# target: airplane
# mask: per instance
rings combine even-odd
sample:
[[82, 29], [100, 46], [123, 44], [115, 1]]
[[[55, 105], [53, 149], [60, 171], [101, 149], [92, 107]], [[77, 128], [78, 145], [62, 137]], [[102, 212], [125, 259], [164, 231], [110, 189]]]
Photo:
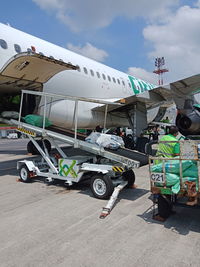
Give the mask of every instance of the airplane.
[[[180, 132], [184, 135], [196, 135], [200, 134], [200, 108], [199, 103], [195, 100], [194, 95], [200, 91], [200, 74], [195, 75], [163, 86], [157, 86], [122, 72], [83, 56], [18, 30], [10, 26], [0, 23], [0, 113], [6, 110], [19, 111], [19, 105], [8, 103], [11, 98], [21, 94], [23, 89], [68, 96], [80, 97], [98, 100], [105, 100], [113, 103], [117, 103], [123, 100], [123, 106], [111, 106], [108, 110], [108, 114], [106, 122], [106, 127], [131, 127], [136, 136], [140, 136], [141, 131], [147, 127], [147, 110], [151, 109], [155, 107], [160, 107], [154, 120], [158, 121], [164, 116], [166, 109], [170, 104], [175, 103], [177, 110], [176, 124]], [[55, 126], [69, 129], [73, 128], [75, 102], [70, 100], [65, 100], [50, 98], [47, 103], [49, 110], [49, 119]], [[86, 102], [79, 102], [78, 115], [78, 128], [92, 129], [99, 125], [103, 125], [104, 117], [105, 104]], [[25, 100], [23, 110], [28, 114], [35, 113], [42, 114], [44, 103], [42, 99], [39, 100], [30, 94]]]

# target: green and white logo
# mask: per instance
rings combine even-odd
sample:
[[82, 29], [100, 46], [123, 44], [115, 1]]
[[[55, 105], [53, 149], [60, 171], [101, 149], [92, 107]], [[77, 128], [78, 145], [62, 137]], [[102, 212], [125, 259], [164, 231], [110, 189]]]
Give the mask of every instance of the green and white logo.
[[70, 174], [73, 178], [77, 178], [78, 176], [77, 172], [74, 169], [74, 168], [76, 165], [76, 160], [71, 160], [73, 161], [68, 162], [64, 159], [60, 159], [59, 162], [59, 174], [62, 176], [68, 176]]
[[128, 77], [130, 81], [133, 91], [135, 95], [142, 93], [146, 91], [148, 91], [156, 87], [156, 86], [147, 82], [145, 82], [141, 80], [129, 75]]

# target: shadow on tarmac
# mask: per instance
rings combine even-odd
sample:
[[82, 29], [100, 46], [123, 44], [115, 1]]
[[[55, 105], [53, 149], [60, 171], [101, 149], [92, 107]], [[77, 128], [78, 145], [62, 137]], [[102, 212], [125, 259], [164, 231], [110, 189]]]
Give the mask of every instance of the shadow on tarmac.
[[[113, 207], [114, 208], [121, 200], [125, 200], [124, 199], [133, 201], [139, 198], [148, 193], [149, 193], [149, 191], [145, 189], [137, 188], [134, 189], [124, 188], [119, 194], [117, 199]], [[94, 197], [90, 189], [90, 181], [83, 181], [83, 182], [75, 186], [77, 187], [74, 188], [79, 189], [80, 189], [80, 194], [86, 194], [93, 198], [95, 198]], [[109, 200], [108, 198], [107, 202]]]
[[[187, 235], [190, 231], [200, 233], [200, 209], [197, 209], [189, 207], [180, 207], [176, 206], [173, 210], [176, 212], [170, 216], [165, 222], [162, 222], [155, 220], [152, 218], [153, 214], [153, 206], [149, 199], [150, 206], [143, 214], [139, 215], [137, 215], [145, 221], [150, 224], [160, 224], [164, 226], [166, 228], [176, 233], [183, 235]], [[155, 214], [158, 211], [156, 210]]]
[[[7, 151], [4, 147], [7, 147], [8, 142], [6, 141], [4, 142], [4, 146], [0, 151], [1, 154], [5, 154], [9, 159], [9, 155], [23, 156], [19, 159], [1, 161], [0, 164], [0, 176], [7, 175], [17, 176], [19, 179], [19, 176], [17, 168], [17, 161], [25, 159], [29, 160], [37, 159], [37, 156], [28, 156], [27, 153], [26, 146], [27, 140], [21, 140], [21, 144], [17, 144], [17, 147], [18, 145], [20, 149], [14, 149], [13, 151], [13, 146], [16, 145], [15, 142], [9, 142], [9, 146]], [[94, 197], [90, 189], [90, 180], [84, 180], [80, 182], [69, 187], [64, 184], [64, 181], [58, 180], [56, 180], [52, 183], [46, 183], [44, 177], [34, 177], [31, 181], [31, 183], [37, 182], [46, 184], [51, 190], [55, 190], [55, 194], [62, 193], [67, 193], [71, 191], [72, 190], [78, 190], [80, 194], [84, 194], [94, 198]], [[149, 192], [148, 190], [139, 188], [133, 189], [126, 189], [126, 188], [121, 191], [115, 204], [119, 203], [122, 199], [125, 199], [133, 201], [141, 197]], [[70, 153], [71, 156], [71, 147], [66, 147], [64, 150], [66, 154]]]
[[0, 150], [1, 155], [2, 154], [5, 154], [10, 155], [8, 154], [13, 155], [25, 155], [27, 152], [27, 150], [14, 150], [10, 151], [4, 150]]
[[18, 171], [17, 168], [17, 161], [24, 160], [24, 159], [29, 160], [29, 159], [31, 160], [36, 159], [36, 157], [28, 156], [23, 153], [18, 154], [23, 156], [22, 157], [17, 159], [11, 160], [1, 161], [0, 164], [0, 176], [5, 175], [16, 175], [17, 171]]
[[[87, 195], [90, 197], [94, 198], [94, 197], [90, 189], [90, 181], [89, 179], [81, 181], [77, 184], [73, 184], [72, 186], [66, 186], [62, 180], [54, 180], [53, 182], [49, 183], [45, 182], [45, 177], [38, 177], [40, 176], [32, 178], [30, 183], [42, 183], [47, 185], [50, 189], [55, 190], [56, 195], [57, 194], [62, 193], [68, 193], [73, 190], [78, 190], [78, 193], [81, 194]], [[123, 199], [125, 199], [133, 201], [150, 192], [148, 190], [139, 188], [133, 189], [124, 188], [120, 193], [116, 202], [114, 206], [118, 203]], [[10, 160], [10, 165], [12, 162], [13, 168], [6, 171], [0, 171], [0, 176], [3, 175], [16, 175], [16, 165], [13, 165], [17, 162], [16, 160], [12, 160], [11, 162]]]

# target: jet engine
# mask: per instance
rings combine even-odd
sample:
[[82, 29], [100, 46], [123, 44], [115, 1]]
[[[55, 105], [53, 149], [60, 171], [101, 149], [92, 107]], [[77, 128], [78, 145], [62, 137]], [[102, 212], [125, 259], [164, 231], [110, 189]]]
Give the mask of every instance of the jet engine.
[[184, 110], [184, 112], [178, 114], [176, 118], [176, 125], [179, 129], [179, 132], [185, 136], [190, 135], [200, 135], [200, 108], [198, 107], [193, 107], [192, 109], [188, 109]]

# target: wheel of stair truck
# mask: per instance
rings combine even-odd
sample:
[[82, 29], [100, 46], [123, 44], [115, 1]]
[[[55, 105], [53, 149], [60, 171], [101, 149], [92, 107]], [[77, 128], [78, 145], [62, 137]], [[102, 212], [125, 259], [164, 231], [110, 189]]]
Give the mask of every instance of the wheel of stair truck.
[[[48, 152], [49, 154], [51, 150], [51, 145], [50, 140], [49, 142], [46, 138], [44, 141], [44, 142]], [[42, 146], [43, 148], [43, 143]]]
[[[29, 141], [27, 145], [27, 149], [28, 153], [31, 153], [33, 155], [38, 155], [40, 154], [36, 147], [35, 146], [32, 142], [33, 141]], [[46, 139], [45, 138], [44, 142], [47, 149], [50, 154], [51, 148], [51, 143]], [[42, 140], [37, 140], [37, 142], [42, 149], [44, 149], [43, 145]]]
[[30, 182], [31, 178], [30, 180], [30, 172], [25, 164], [21, 165], [21, 166], [19, 170], [19, 172], [20, 180], [25, 183], [26, 183]]
[[164, 218], [167, 219], [170, 215], [172, 212], [172, 205], [173, 207], [171, 200], [170, 201], [170, 196], [166, 196], [160, 195], [159, 194], [157, 202], [158, 206], [158, 215], [159, 215]]
[[110, 177], [102, 174], [96, 174], [91, 178], [91, 182], [90, 184], [91, 190], [94, 196], [99, 199], [108, 199], [111, 195], [113, 193], [114, 187], [113, 183]]
[[135, 174], [133, 170], [129, 170], [123, 173], [123, 179], [126, 181], [128, 181], [128, 185], [127, 183], [126, 188], [132, 188], [135, 182]]

